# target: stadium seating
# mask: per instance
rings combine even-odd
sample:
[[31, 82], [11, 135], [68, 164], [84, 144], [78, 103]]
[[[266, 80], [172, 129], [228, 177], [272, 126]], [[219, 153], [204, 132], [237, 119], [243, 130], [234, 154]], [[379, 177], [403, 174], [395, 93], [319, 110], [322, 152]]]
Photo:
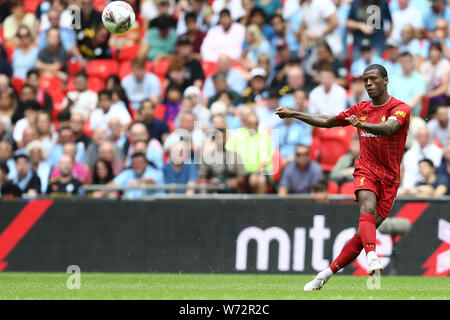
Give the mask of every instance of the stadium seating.
[[119, 68], [119, 64], [117, 61], [110, 59], [99, 59], [95, 60], [92, 60], [88, 62], [85, 68], [86, 73], [90, 77], [95, 77], [100, 78], [104, 80], [109, 76], [114, 74], [118, 74]]
[[218, 71], [218, 67], [216, 62], [201, 61], [202, 69], [203, 67], [204, 77], [206, 78], [213, 75], [214, 74]]
[[341, 156], [348, 152], [352, 136], [355, 134], [356, 130], [353, 126], [349, 126], [345, 127], [337, 127], [326, 129], [320, 129], [315, 131], [316, 137], [317, 140], [315, 142], [320, 144], [316, 147], [319, 151], [319, 156], [318, 160], [323, 170], [328, 172], [331, 171], [339, 158]]
[[354, 183], [351, 181], [350, 181], [342, 184], [339, 190], [339, 193], [343, 195], [354, 195]]
[[336, 182], [332, 181], [328, 181], [327, 185], [328, 187], [328, 193], [331, 194], [338, 194], [339, 192], [339, 186]]
[[24, 9], [26, 12], [35, 13], [38, 7], [43, 0], [25, 0], [27, 1], [23, 1]]
[[41, 76], [40, 79], [40, 87], [50, 95], [52, 99], [54, 106], [54, 110], [60, 110], [63, 101], [65, 96], [65, 92], [63, 90], [62, 86], [63, 84], [61, 80], [57, 77], [53, 77]]

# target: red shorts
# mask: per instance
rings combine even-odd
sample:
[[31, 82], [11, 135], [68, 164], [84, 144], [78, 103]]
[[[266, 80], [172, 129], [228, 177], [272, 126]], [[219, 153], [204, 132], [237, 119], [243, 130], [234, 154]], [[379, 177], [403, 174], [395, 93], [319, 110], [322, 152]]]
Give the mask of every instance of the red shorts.
[[[389, 215], [398, 191], [399, 184], [393, 184], [381, 181], [375, 177], [370, 173], [366, 171], [361, 170], [357, 170], [354, 174], [354, 180], [355, 198], [358, 190], [371, 190], [376, 194], [377, 198], [377, 203], [376, 212], [385, 219]], [[357, 202], [357, 199], [354, 200]]]

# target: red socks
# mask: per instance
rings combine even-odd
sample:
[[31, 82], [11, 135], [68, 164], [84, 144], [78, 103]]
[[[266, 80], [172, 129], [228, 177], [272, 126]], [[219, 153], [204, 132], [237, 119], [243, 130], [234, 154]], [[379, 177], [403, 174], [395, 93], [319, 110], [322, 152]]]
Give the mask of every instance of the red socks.
[[358, 232], [347, 242], [336, 259], [331, 263], [330, 268], [334, 274], [341, 269], [345, 267], [357, 258], [363, 248], [366, 250], [366, 254], [371, 251], [375, 251], [376, 241], [376, 219], [374, 215], [369, 213], [365, 213], [360, 215]]
[[336, 259], [331, 263], [330, 268], [334, 274], [341, 269], [345, 267], [357, 258], [363, 248], [363, 244], [359, 235], [356, 233], [345, 245]]
[[376, 219], [374, 215], [369, 213], [365, 213], [360, 216], [359, 223], [359, 234], [363, 244], [363, 248], [365, 249], [367, 255], [371, 251], [375, 251], [376, 241]]

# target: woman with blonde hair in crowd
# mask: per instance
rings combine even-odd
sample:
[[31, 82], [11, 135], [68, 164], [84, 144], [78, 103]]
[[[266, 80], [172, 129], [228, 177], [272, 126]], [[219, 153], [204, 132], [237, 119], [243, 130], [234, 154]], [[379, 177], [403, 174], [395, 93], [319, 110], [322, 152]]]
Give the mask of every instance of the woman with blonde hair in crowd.
[[245, 41], [243, 50], [241, 58], [241, 64], [249, 71], [257, 65], [257, 61], [258, 57], [262, 54], [271, 54], [270, 44], [267, 40], [263, 35], [259, 27], [255, 24], [250, 24], [246, 30]]
[[41, 182], [41, 193], [45, 194], [47, 190], [48, 183], [50, 175], [50, 167], [46, 161], [48, 153], [43, 144], [41, 140], [33, 140], [26, 146], [25, 150], [25, 154], [30, 158], [31, 164], [31, 170], [36, 173], [39, 178]]

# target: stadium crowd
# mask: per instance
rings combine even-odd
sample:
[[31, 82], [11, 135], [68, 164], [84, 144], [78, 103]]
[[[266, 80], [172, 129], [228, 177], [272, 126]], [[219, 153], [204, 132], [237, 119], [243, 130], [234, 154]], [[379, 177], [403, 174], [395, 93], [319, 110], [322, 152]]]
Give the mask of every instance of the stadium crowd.
[[[403, 161], [400, 193], [421, 196], [450, 195], [450, 88], [449, 84], [450, 66], [450, 1], [438, 0], [127, 0], [135, 10], [137, 20], [128, 33], [120, 35], [109, 33], [102, 24], [101, 13], [108, 0], [0, 0], [0, 182], [2, 198], [85, 195], [92, 197], [116, 198], [122, 193], [106, 189], [86, 192], [86, 184], [122, 186], [178, 184], [193, 187], [205, 184], [217, 185], [222, 193], [311, 193], [324, 202], [328, 193], [353, 194], [353, 166], [359, 152], [359, 139], [353, 127], [314, 129], [298, 121], [278, 118], [273, 112], [279, 105], [307, 112], [334, 115], [360, 101], [368, 99], [362, 78], [363, 69], [373, 63], [384, 64], [389, 74], [389, 93], [410, 105], [412, 117]], [[142, 189], [127, 189], [122, 195], [131, 198], [143, 197]], [[192, 194], [200, 192], [192, 188], [175, 192]], [[151, 190], [145, 192], [149, 195], [168, 191]]]

